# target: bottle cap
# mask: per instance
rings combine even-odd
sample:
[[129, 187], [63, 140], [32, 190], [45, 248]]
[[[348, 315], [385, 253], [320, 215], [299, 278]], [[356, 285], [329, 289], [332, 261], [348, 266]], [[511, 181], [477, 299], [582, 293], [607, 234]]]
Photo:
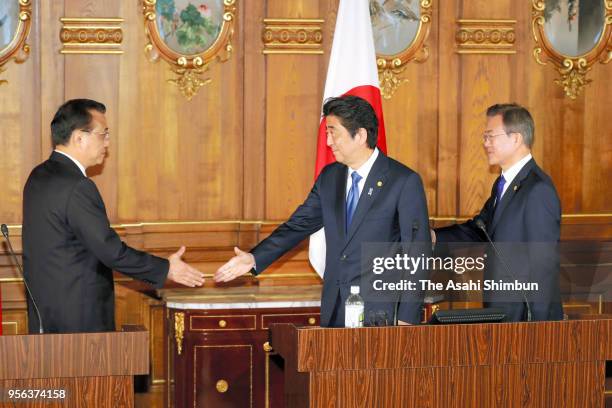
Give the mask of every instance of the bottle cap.
[[353, 294], [359, 294], [360, 292], [360, 287], [358, 286], [351, 286], [350, 289], [350, 293]]

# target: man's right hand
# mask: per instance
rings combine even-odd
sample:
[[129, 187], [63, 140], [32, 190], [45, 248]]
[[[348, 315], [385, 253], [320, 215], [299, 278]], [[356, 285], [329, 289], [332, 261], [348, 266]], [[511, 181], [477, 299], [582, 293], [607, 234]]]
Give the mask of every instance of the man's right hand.
[[228, 282], [247, 273], [255, 267], [255, 259], [252, 254], [241, 250], [237, 247], [234, 247], [235, 256], [217, 270], [214, 276], [214, 280], [217, 282]]
[[168, 279], [186, 286], [192, 287], [201, 286], [204, 282], [204, 274], [184, 262], [181, 258], [185, 251], [185, 247], [183, 245], [179, 250], [168, 258], [170, 264], [167, 277]]

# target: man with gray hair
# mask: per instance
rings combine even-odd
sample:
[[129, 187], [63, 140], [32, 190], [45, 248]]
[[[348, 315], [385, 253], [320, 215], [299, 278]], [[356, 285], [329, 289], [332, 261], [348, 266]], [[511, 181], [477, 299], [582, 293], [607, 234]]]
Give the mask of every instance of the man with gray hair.
[[486, 129], [482, 136], [484, 149], [490, 166], [500, 166], [501, 173], [492, 186], [491, 195], [478, 215], [465, 223], [432, 230], [432, 242], [487, 242], [489, 237], [501, 251], [490, 252], [484, 279], [509, 281], [534, 282], [538, 284], [538, 290], [528, 294], [529, 308], [525, 302], [525, 293], [512, 293], [496, 291], [484, 294], [485, 306], [493, 306], [503, 309], [509, 321], [534, 320], [557, 320], [563, 317], [558, 288], [560, 223], [561, 214], [560, 201], [551, 178], [537, 165], [531, 154], [534, 137], [534, 122], [528, 110], [516, 104], [498, 104], [488, 107]]

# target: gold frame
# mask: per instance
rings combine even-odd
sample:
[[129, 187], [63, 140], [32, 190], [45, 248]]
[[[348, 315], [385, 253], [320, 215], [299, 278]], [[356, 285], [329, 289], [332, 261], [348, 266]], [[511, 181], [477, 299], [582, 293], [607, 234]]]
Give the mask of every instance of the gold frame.
[[[550, 59], [561, 76], [554, 81], [563, 88], [565, 95], [574, 100], [581, 92], [584, 87], [593, 80], [586, 78], [587, 73], [597, 61], [605, 65], [612, 60], [612, 0], [604, 0], [605, 11], [603, 31], [597, 44], [588, 52], [578, 56], [569, 56], [559, 53], [547, 39], [544, 29], [545, 20], [544, 16], [545, 0], [532, 0], [532, 31], [536, 45], [533, 51], [533, 55], [537, 63], [545, 66]], [[542, 55], [546, 56], [546, 60], [542, 60]]]
[[[19, 0], [19, 11], [18, 15], [19, 21], [16, 31], [11, 41], [5, 48], [0, 50], [0, 73], [5, 71], [4, 65], [12, 59], [18, 64], [24, 63], [29, 55], [30, 47], [26, 41], [30, 31], [32, 10], [31, 0]], [[0, 80], [0, 85], [8, 83], [8, 80]]]
[[432, 4], [433, 0], [420, 0], [420, 18], [419, 27], [413, 40], [405, 49], [398, 53], [393, 55], [387, 55], [377, 54], [377, 64], [378, 68], [381, 93], [384, 99], [390, 99], [401, 84], [408, 82], [408, 79], [400, 78], [400, 74], [405, 70], [407, 64], [412, 61], [419, 63], [425, 62], [429, 55], [429, 50], [428, 46], [424, 44], [429, 34], [431, 24], [432, 12]]
[[198, 93], [199, 88], [211, 82], [210, 78], [202, 79], [201, 75], [207, 70], [210, 63], [214, 60], [221, 62], [229, 60], [233, 51], [232, 40], [234, 32], [234, 24], [236, 17], [236, 0], [223, 0], [223, 21], [220, 32], [216, 39], [207, 49], [200, 53], [187, 55], [176, 52], [166, 45], [160, 35], [156, 20], [156, 6], [157, 0], [143, 0], [143, 10], [145, 22], [145, 32], [147, 39], [145, 51], [151, 61], [156, 62], [160, 57], [170, 64], [173, 72], [179, 77], [167, 81], [177, 85], [181, 93], [189, 100]]

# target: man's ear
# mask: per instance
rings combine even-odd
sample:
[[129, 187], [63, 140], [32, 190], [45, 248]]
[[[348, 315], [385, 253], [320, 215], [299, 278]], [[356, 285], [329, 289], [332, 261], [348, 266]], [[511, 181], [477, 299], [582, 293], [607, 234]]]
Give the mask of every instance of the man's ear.
[[361, 144], [367, 144], [367, 130], [364, 128], [359, 128], [357, 131], [356, 137], [358, 138], [358, 142]]
[[521, 144], [525, 144], [524, 142], [523, 135], [521, 133], [517, 132], [514, 132], [510, 134], [517, 139], [515, 139], [519, 145]]
[[76, 146], [80, 146], [84, 136], [81, 131], [75, 130], [74, 130], [71, 135], [68, 141], [68, 145], [73, 144], [76, 148]]

